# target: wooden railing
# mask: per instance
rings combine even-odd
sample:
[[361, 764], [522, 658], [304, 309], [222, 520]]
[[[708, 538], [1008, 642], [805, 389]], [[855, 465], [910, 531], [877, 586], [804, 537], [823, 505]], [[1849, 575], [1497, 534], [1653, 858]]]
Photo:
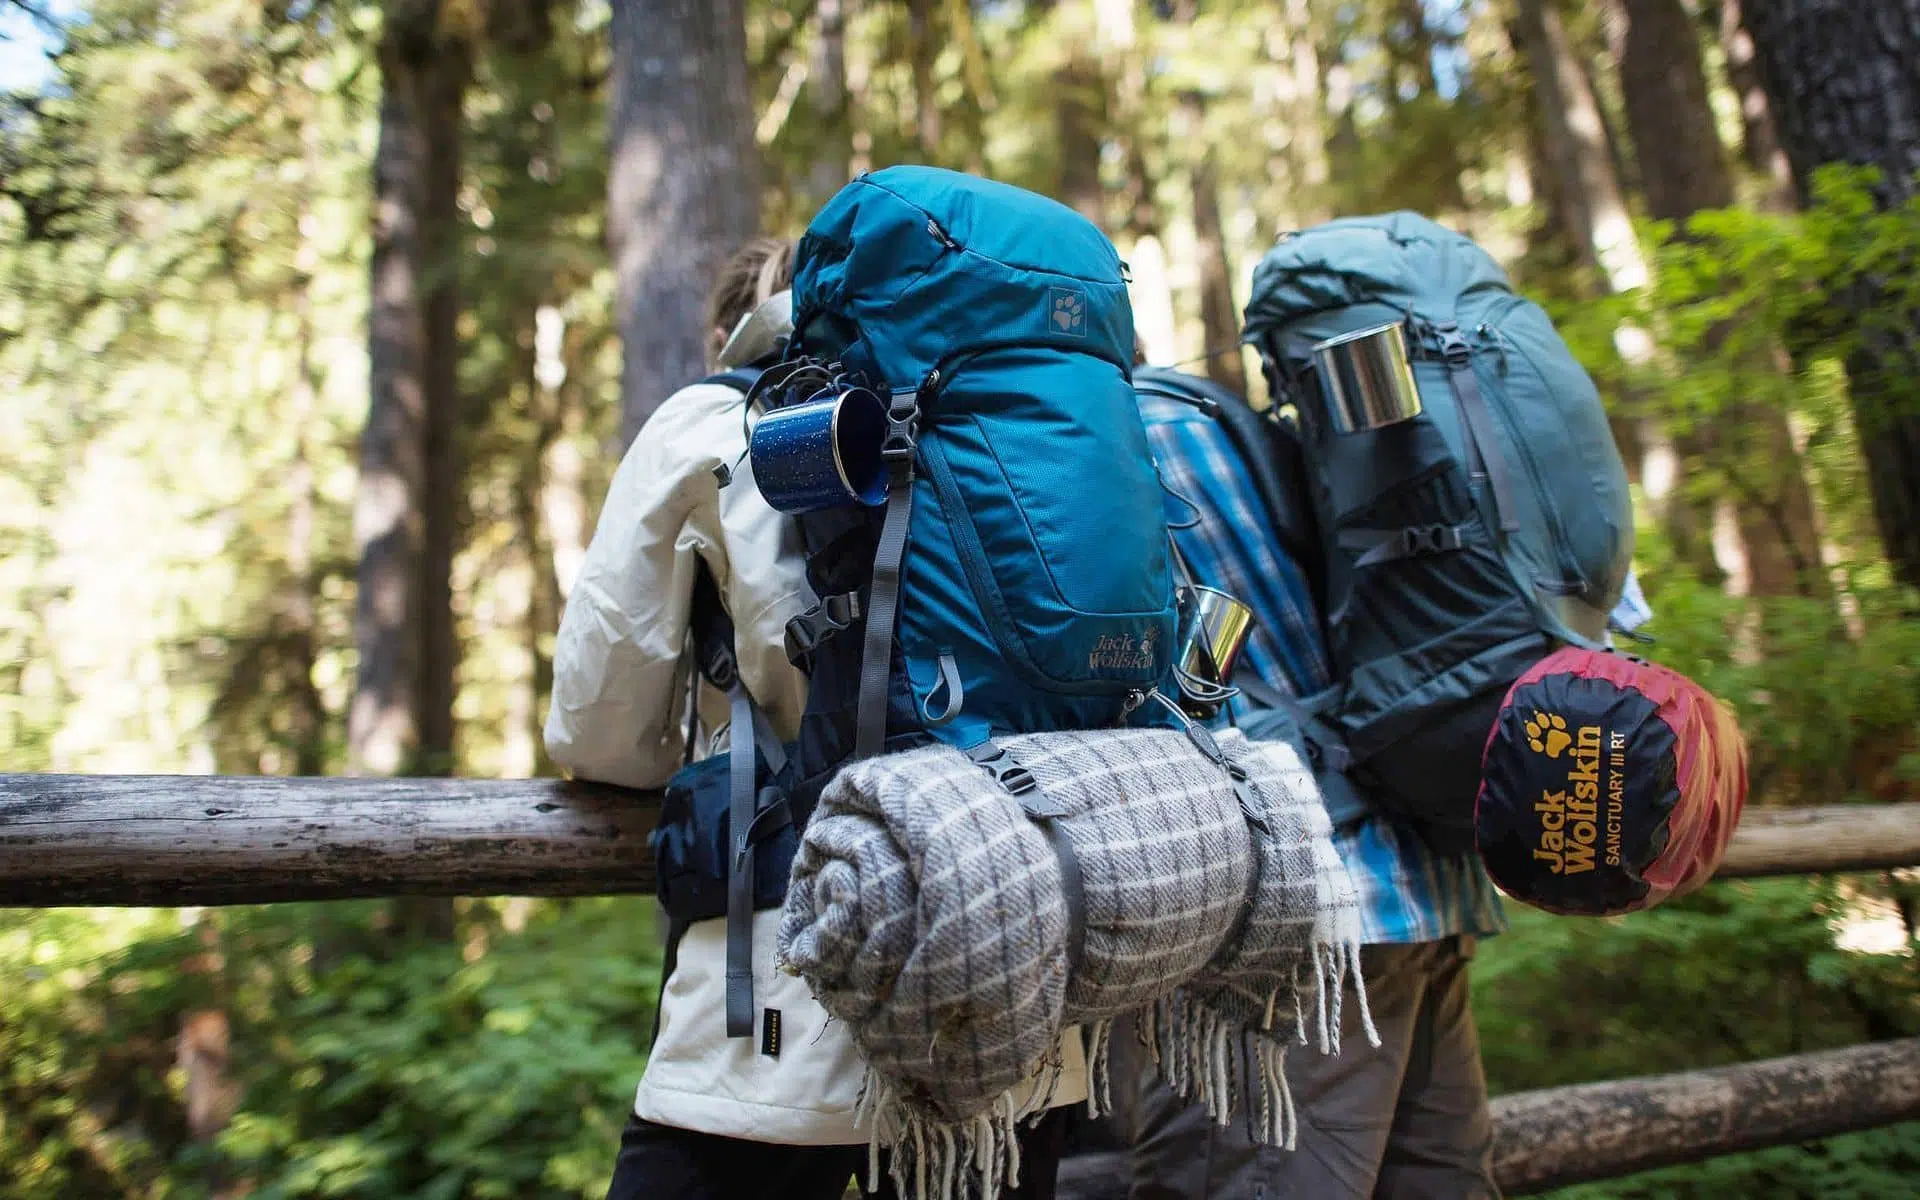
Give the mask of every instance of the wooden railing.
[[[550, 780], [507, 781], [305, 777], [0, 775], [0, 905], [207, 905], [407, 895], [580, 895], [649, 892], [655, 880], [646, 838], [658, 815], [658, 794]], [[1879, 869], [1920, 864], [1920, 804], [1748, 810], [1718, 874], [1722, 878]]]
[[[658, 814], [658, 794], [554, 781], [161, 776], [0, 775], [0, 906], [211, 905], [407, 895], [576, 895], [650, 892], [655, 878], [646, 840]], [[1522, 1093], [1494, 1100], [1496, 1170], [1503, 1188], [1514, 1194], [1920, 1118], [1920, 1039], [1906, 1039], [1715, 1069]], [[1749, 810], [1716, 878], [1888, 869], [1920, 864], [1920, 804]], [[1095, 1154], [1072, 1160], [1062, 1172], [1062, 1195], [1086, 1200], [1122, 1194], [1123, 1156]]]

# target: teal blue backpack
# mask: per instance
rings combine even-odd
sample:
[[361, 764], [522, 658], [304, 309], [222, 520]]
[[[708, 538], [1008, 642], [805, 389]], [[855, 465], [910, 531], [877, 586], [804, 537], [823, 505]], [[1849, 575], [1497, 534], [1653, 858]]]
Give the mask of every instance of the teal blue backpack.
[[[1505, 691], [1524, 670], [1560, 643], [1599, 647], [1631, 564], [1633, 529], [1626, 475], [1595, 388], [1539, 307], [1515, 293], [1500, 266], [1473, 242], [1414, 213], [1337, 220], [1284, 238], [1258, 264], [1243, 337], [1260, 351], [1275, 396], [1296, 408], [1325, 566], [1321, 599], [1338, 686], [1305, 705], [1321, 748], [1382, 803], [1418, 821], [1445, 849], [1469, 848], [1482, 751]], [[1327, 339], [1397, 320], [1404, 329], [1423, 411], [1418, 417], [1364, 432], [1337, 433], [1327, 417], [1310, 351]]]
[[835, 196], [812, 221], [795, 251], [792, 331], [780, 359], [746, 376], [721, 377], [770, 411], [818, 397], [822, 378], [885, 398], [887, 499], [880, 509], [849, 505], [796, 516], [816, 604], [787, 625], [786, 653], [808, 673], [808, 701], [796, 743], [776, 743], [732, 669], [730, 626], [716, 616], [717, 593], [695, 611], [701, 674], [734, 697], [729, 751], [688, 766], [670, 784], [654, 841], [661, 898], [675, 929], [724, 913], [728, 916], [727, 1034], [752, 1034], [751, 912], [781, 903], [788, 864], [819, 791], [845, 761], [937, 740], [964, 750], [1051, 831], [1056, 811], [995, 739], [1012, 734], [1170, 723], [1169, 705], [1147, 702], [1170, 679], [1176, 608], [1162, 495], [1130, 380], [1134, 332], [1123, 265], [1106, 236], [1072, 209], [1017, 188], [934, 168], [896, 167], [859, 177]]
[[931, 737], [995, 762], [994, 736], [1120, 724], [1168, 674], [1176, 613], [1160, 491], [1129, 381], [1134, 332], [1123, 263], [1096, 226], [1061, 204], [1007, 185], [933, 168], [902, 166], [863, 176], [844, 188], [814, 219], [797, 247], [793, 285], [794, 329], [786, 358], [819, 362], [890, 399], [889, 493], [883, 515], [846, 508], [800, 517], [811, 580], [826, 607], [840, 596], [856, 627], [825, 644], [803, 625], [790, 640], [812, 667], [809, 711], [839, 731], [824, 759], [877, 753], [886, 742]]

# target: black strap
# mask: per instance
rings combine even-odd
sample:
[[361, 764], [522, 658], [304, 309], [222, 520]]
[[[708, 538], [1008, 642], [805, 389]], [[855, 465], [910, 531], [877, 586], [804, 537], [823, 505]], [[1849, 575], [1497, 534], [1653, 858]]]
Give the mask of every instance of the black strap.
[[757, 758], [764, 758], [773, 774], [783, 771], [787, 758], [769, 720], [742, 683], [736, 682], [729, 694], [731, 709], [729, 761], [729, 834], [732, 845], [728, 873], [727, 943], [725, 997], [727, 1037], [752, 1037], [753, 1030], [752, 926], [754, 911], [755, 847], [793, 819], [785, 793], [775, 785], [756, 790]]
[[1490, 412], [1471, 366], [1471, 350], [1456, 324], [1449, 322], [1434, 327], [1441, 340], [1441, 348], [1463, 417], [1464, 426], [1487, 473], [1501, 529], [1507, 532], [1519, 531], [1520, 525], [1509, 467], [1497, 441]]
[[1063, 895], [1067, 911], [1067, 938], [1066, 950], [1069, 969], [1077, 972], [1083, 960], [1086, 935], [1086, 903], [1083, 867], [1060, 818], [1050, 817], [1036, 820], [1055, 854], [1060, 867]]
[[756, 796], [756, 768], [753, 703], [744, 686], [737, 684], [731, 689], [729, 834], [732, 843], [729, 863], [725, 999], [726, 1034], [729, 1038], [753, 1036], [752, 936], [754, 852], [749, 836]]
[[1136, 389], [1151, 395], [1183, 400], [1215, 419], [1227, 435], [1246, 474], [1265, 507], [1273, 530], [1295, 561], [1305, 564], [1316, 561], [1320, 553], [1319, 537], [1311, 525], [1311, 503], [1300, 486], [1306, 475], [1304, 454], [1295, 435], [1275, 417], [1256, 411], [1242, 396], [1213, 381], [1164, 368], [1136, 367], [1134, 373]]
[[1465, 543], [1466, 525], [1430, 524], [1391, 530], [1359, 529], [1342, 530], [1338, 537], [1344, 549], [1364, 549], [1364, 553], [1353, 562], [1356, 569], [1407, 558], [1441, 554], [1461, 550]]
[[888, 433], [881, 452], [889, 474], [885, 516], [875, 552], [858, 694], [854, 759], [864, 759], [878, 755], [885, 745], [888, 682], [891, 671], [892, 641], [911, 515], [917, 426], [919, 411], [916, 390], [893, 392], [888, 409]]
[[694, 654], [699, 673], [711, 685], [721, 692], [730, 692], [738, 680], [737, 661], [734, 650], [735, 630], [714, 576], [704, 557], [696, 556], [696, 572], [689, 613]]
[[1321, 715], [1311, 701], [1305, 701], [1271, 685], [1246, 668], [1235, 674], [1233, 683], [1253, 702], [1267, 708], [1278, 709], [1290, 716], [1305, 738], [1317, 767], [1334, 772], [1345, 772], [1351, 764], [1351, 754], [1343, 738]]
[[1086, 904], [1083, 867], [1061, 822], [1070, 814], [1056, 799], [1039, 786], [1038, 780], [1004, 748], [989, 738], [965, 751], [972, 761], [992, 775], [998, 784], [1018, 800], [1025, 815], [1037, 825], [1046, 836], [1060, 866], [1064, 898], [1067, 910], [1067, 955], [1069, 968], [1078, 970], [1083, 957], [1086, 927]]
[[747, 366], [711, 375], [701, 380], [702, 384], [727, 386], [744, 393], [749, 393], [764, 373], [764, 368]]

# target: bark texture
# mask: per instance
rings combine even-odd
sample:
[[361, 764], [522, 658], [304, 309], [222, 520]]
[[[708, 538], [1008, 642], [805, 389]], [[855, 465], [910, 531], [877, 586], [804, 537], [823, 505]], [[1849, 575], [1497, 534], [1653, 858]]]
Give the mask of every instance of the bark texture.
[[1644, 283], [1647, 270], [1634, 235], [1598, 103], [1556, 10], [1544, 0], [1518, 0], [1513, 31], [1532, 78], [1536, 111], [1542, 125], [1542, 151], [1559, 182], [1551, 194], [1561, 207], [1560, 222], [1568, 232], [1577, 261], [1598, 270], [1608, 290], [1619, 291]]
[[[659, 794], [554, 780], [492, 781], [410, 778], [0, 775], [0, 905], [210, 905], [395, 896], [622, 894], [652, 891], [655, 877], [647, 838], [659, 814]], [[395, 901], [396, 920], [404, 927], [436, 902]]]
[[[1505, 1195], [1528, 1195], [1563, 1185], [1620, 1178], [1651, 1168], [1889, 1125], [1920, 1115], [1920, 1039], [1909, 1038], [1701, 1071], [1556, 1088], [1501, 1096], [1492, 1101], [1495, 1177]], [[1129, 1162], [1124, 1149], [1077, 1155], [1062, 1163], [1056, 1192], [1061, 1200], [1124, 1200], [1129, 1194]]]
[[1495, 1099], [1494, 1173], [1508, 1194], [1526, 1194], [1576, 1182], [1617, 1177], [1631, 1172], [1896, 1123], [1920, 1115], [1920, 1039], [1910, 1038], [1702, 1071], [1548, 1089]]
[[1744, 27], [1740, 0], [1722, 0], [1720, 7], [1720, 37], [1729, 84], [1740, 102], [1743, 133], [1741, 151], [1746, 164], [1764, 181], [1763, 206], [1772, 211], [1791, 211], [1795, 201], [1792, 169], [1776, 132], [1768, 100], [1754, 61], [1754, 45], [1751, 35]]
[[[1793, 172], [1799, 199], [1805, 204], [1813, 171], [1828, 163], [1877, 167], [1883, 175], [1874, 196], [1883, 209], [1906, 203], [1915, 195], [1915, 172], [1920, 169], [1920, 0], [1744, 0], [1743, 17], [1754, 42], [1754, 61]], [[1835, 299], [1857, 325], [1861, 346], [1846, 362], [1854, 409], [1869, 473], [1875, 516], [1887, 554], [1903, 583], [1920, 588], [1920, 313], [1905, 310], [1884, 277], [1861, 277]], [[1900, 269], [1909, 275], [1917, 265], [1908, 261]]]
[[915, 111], [914, 130], [919, 148], [924, 160], [930, 163], [938, 162], [941, 139], [941, 122], [934, 67], [940, 45], [935, 40], [935, 0], [908, 0], [910, 49]]
[[611, 23], [610, 165], [608, 226], [624, 361], [621, 389], [624, 439], [629, 443], [667, 395], [705, 374], [707, 338], [702, 308], [710, 280], [728, 254], [757, 230], [759, 186], [745, 48], [744, 0], [614, 0]]
[[354, 532], [359, 559], [356, 617], [357, 675], [348, 728], [350, 769], [364, 774], [446, 768], [451, 762], [454, 643], [449, 577], [454, 539], [458, 467], [455, 454], [459, 148], [462, 96], [470, 75], [471, 46], [447, 25], [439, 3], [410, 0], [390, 6], [378, 54], [382, 75], [380, 130], [374, 161], [374, 228], [369, 325], [370, 408], [361, 443]]
[[[555, 780], [394, 779], [262, 776], [93, 776], [0, 774], [0, 906], [207, 905], [410, 895], [588, 895], [650, 891], [655, 879], [648, 837], [659, 816], [660, 794]], [[1725, 878], [1920, 866], [1920, 804], [1748, 810], [1716, 877]]]
[[[1682, 227], [1698, 211], [1728, 207], [1735, 202], [1734, 179], [1715, 125], [1697, 35], [1680, 0], [1614, 0], [1614, 51], [1619, 67], [1628, 128], [1639, 166], [1648, 215]], [[1784, 411], [1775, 405], [1735, 402], [1708, 427], [1687, 431], [1680, 439], [1688, 457], [1720, 467], [1734, 486], [1734, 516], [1751, 592], [1758, 595], [1815, 594], [1821, 589], [1819, 539], [1813, 499]], [[1719, 342], [1725, 330], [1710, 335], [1710, 344]]]

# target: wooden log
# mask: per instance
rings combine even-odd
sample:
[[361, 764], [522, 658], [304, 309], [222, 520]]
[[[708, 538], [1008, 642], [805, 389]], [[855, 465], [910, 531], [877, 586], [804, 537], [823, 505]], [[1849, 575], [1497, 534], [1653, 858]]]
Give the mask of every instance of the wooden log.
[[448, 779], [0, 775], [0, 905], [209, 905], [410, 895], [578, 895], [651, 892], [655, 876], [646, 838], [658, 818], [659, 794], [552, 780], [485, 781]]
[[[1920, 1117], [1920, 1038], [1793, 1056], [1717, 1069], [1555, 1088], [1506, 1096], [1493, 1100], [1495, 1174], [1505, 1194], [1524, 1195], [1570, 1184], [1615, 1179], [1654, 1168], [1873, 1128]], [[1107, 1151], [1075, 1156], [1062, 1165], [1058, 1190], [1059, 1200], [1124, 1200], [1128, 1190], [1127, 1154]]]
[[1883, 869], [1920, 865], [1920, 802], [1879, 805], [1848, 805], [1777, 809], [1747, 809], [1715, 877], [1751, 877]]
[[1498, 1098], [1494, 1102], [1496, 1176], [1508, 1194], [1526, 1194], [1578, 1182], [1614, 1178], [1658, 1167], [1819, 1138], [1920, 1118], [1920, 1037], [1684, 1073], [1548, 1089]]
[[[651, 891], [654, 877], [646, 837], [658, 816], [659, 794], [552, 780], [503, 781], [302, 777], [0, 775], [0, 905], [38, 906], [256, 903], [395, 895], [514, 894], [557, 896]], [[1920, 804], [1749, 810], [1719, 873], [1723, 878], [1920, 865]]]

